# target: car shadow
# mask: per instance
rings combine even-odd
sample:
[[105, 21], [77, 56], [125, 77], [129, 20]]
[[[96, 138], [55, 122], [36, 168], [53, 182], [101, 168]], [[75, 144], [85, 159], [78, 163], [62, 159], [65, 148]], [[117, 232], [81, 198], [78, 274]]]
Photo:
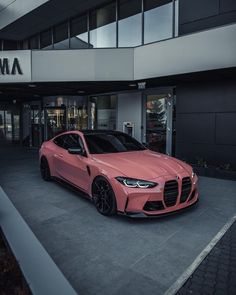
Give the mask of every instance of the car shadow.
[[[114, 216], [101, 216], [109, 221], [110, 218], [119, 222], [121, 222], [129, 224], [136, 224], [159, 223], [165, 223], [171, 221], [169, 220], [174, 220], [176, 221], [181, 219], [185, 216], [191, 215], [194, 210], [196, 210], [198, 206], [199, 208], [199, 203], [198, 203], [192, 207], [188, 208], [184, 211], [180, 212], [175, 212], [168, 215], [157, 216], [137, 217], [127, 215], [120, 213]], [[77, 188], [70, 184], [58, 178], [54, 178], [53, 180], [63, 189], [68, 192], [69, 191], [76, 197], [80, 197], [82, 201], [84, 201], [88, 203], [92, 206], [94, 206], [90, 197], [90, 196], [78, 188]], [[95, 214], [100, 214], [97, 212], [95, 212]]]

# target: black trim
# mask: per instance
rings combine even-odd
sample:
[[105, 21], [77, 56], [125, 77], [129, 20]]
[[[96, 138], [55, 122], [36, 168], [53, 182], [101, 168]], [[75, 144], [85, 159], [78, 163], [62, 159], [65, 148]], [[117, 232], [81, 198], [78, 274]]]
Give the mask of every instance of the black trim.
[[91, 176], [91, 171], [89, 166], [87, 164], [86, 168], [87, 168], [88, 175]]
[[156, 214], [156, 215], [154, 214], [150, 215], [146, 213], [142, 212], [120, 212], [119, 210], [119, 214], [133, 218], [159, 218], [168, 216], [176, 214], [180, 212], [183, 212], [191, 209], [198, 204], [199, 200], [198, 198], [196, 201], [196, 202], [184, 208], [176, 210], [171, 212]]

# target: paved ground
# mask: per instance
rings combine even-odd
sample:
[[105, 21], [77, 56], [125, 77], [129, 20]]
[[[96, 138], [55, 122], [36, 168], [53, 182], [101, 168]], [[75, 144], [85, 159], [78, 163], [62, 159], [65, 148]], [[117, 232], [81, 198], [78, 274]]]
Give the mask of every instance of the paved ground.
[[33, 151], [26, 151], [15, 148], [0, 148], [0, 184], [48, 252], [79, 294], [107, 294], [111, 295], [124, 294], [163, 294], [176, 280], [194, 260], [228, 220], [236, 213], [236, 182], [206, 178], [200, 178], [200, 192], [201, 200], [198, 206], [194, 209], [181, 214], [154, 220], [133, 220], [120, 216], [109, 218], [99, 215], [91, 203], [66, 187], [54, 182], [46, 183], [41, 180], [38, 169], [37, 154]]
[[236, 221], [216, 245], [209, 254], [203, 261], [193, 274], [187, 281], [183, 287], [177, 292], [177, 295], [186, 295], [193, 294], [199, 295], [203, 294], [226, 295], [236, 295]]

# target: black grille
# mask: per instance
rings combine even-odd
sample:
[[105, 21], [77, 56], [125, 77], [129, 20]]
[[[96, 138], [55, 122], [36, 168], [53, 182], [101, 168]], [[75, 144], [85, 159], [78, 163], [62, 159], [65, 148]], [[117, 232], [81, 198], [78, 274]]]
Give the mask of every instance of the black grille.
[[170, 180], [165, 183], [164, 192], [164, 201], [166, 206], [169, 207], [174, 206], [176, 203], [178, 195], [178, 182], [175, 180]]
[[143, 209], [146, 211], [154, 211], [163, 210], [164, 208], [163, 203], [160, 201], [147, 201]]
[[195, 189], [191, 194], [191, 195], [188, 201], [190, 201], [195, 197], [196, 191]]
[[181, 192], [180, 203], [182, 203], [186, 202], [187, 199], [191, 191], [191, 187], [192, 185], [190, 177], [184, 177], [182, 180], [182, 188]]

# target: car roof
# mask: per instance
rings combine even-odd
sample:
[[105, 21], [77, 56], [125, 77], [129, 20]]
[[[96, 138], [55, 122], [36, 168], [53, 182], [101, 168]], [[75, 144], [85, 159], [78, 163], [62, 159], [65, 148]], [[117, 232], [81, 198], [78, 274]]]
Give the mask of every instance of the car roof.
[[122, 133], [122, 132], [114, 130], [94, 130], [88, 129], [86, 130], [81, 130], [79, 131], [85, 135], [98, 134], [118, 134]]

